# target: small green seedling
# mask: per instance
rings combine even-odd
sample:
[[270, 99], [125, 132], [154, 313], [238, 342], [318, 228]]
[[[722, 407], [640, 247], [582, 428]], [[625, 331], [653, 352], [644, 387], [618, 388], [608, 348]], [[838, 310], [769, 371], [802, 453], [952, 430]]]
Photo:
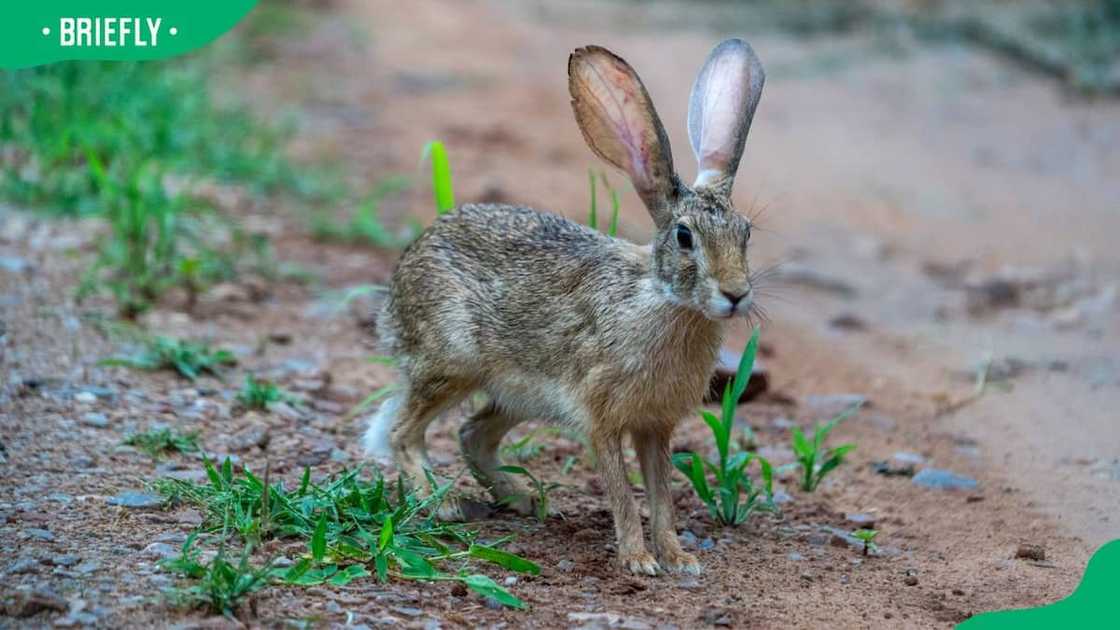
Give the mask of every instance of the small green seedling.
[[434, 140], [424, 146], [421, 160], [430, 160], [432, 176], [432, 185], [437, 214], [441, 215], [450, 212], [455, 206], [451, 169], [445, 148], [442, 142]]
[[539, 479], [528, 470], [521, 466], [508, 465], [497, 468], [503, 472], [525, 476], [530, 482], [536, 493], [536, 517], [539, 522], [545, 521], [549, 515], [549, 493], [563, 486], [563, 484], [552, 482], [545, 482]]
[[[759, 330], [756, 326], [742, 356], [734, 381], [724, 391], [720, 418], [706, 411], [700, 413], [713, 434], [719, 455], [718, 462], [707, 461], [693, 451], [673, 454], [673, 463], [689, 480], [700, 499], [704, 502], [713, 518], [725, 525], [735, 526], [745, 522], [756, 510], [775, 511], [772, 499], [772, 467], [768, 460], [754, 453], [743, 451], [730, 452], [736, 405], [747, 385], [758, 348]], [[753, 461], [758, 461], [761, 481], [757, 486], [747, 471]], [[709, 474], [715, 477], [714, 487], [709, 484]]]
[[[611, 215], [606, 234], [614, 238], [617, 234], [620, 208], [620, 198], [618, 192], [610, 184], [604, 173], [600, 172], [599, 179], [610, 197], [612, 209]], [[587, 225], [594, 230], [598, 230], [598, 208], [596, 175], [590, 168], [588, 172], [590, 193], [590, 200]]]
[[[313, 481], [308, 467], [294, 489], [272, 481], [267, 467], [262, 479], [246, 468], [236, 474], [229, 458], [219, 466], [204, 460], [207, 484], [175, 479], [159, 479], [154, 484], [155, 490], [171, 502], [196, 505], [204, 516], [201, 530], [222, 533], [222, 540], [237, 533], [248, 547], [272, 538], [299, 538], [307, 543], [308, 554], [289, 567], [269, 569], [267, 581], [300, 586], [327, 584], [338, 586], [371, 576], [383, 582], [393, 579], [429, 581], [458, 581], [475, 591], [512, 608], [524, 608], [526, 604], [486, 577], [466, 571], [478, 560], [514, 571], [536, 575], [541, 571], [536, 564], [500, 548], [509, 538], [481, 542], [479, 533], [459, 524], [437, 521], [438, 509], [455, 482], [438, 485], [430, 478], [434, 491], [424, 498], [406, 489], [401, 481], [394, 486], [375, 474], [372, 480], [363, 479], [362, 468], [347, 470], [322, 482]], [[239, 567], [227, 562], [210, 570], [187, 552], [180, 571], [198, 581], [188, 592], [198, 595], [189, 599], [194, 603], [211, 600], [201, 597], [215, 591], [211, 574], [219, 576], [215, 608], [226, 608], [240, 593], [231, 594], [226, 577], [236, 575], [257, 589], [259, 572], [245, 559]]]
[[863, 548], [863, 555], [866, 556], [878, 549], [877, 545], [873, 542], [879, 531], [872, 529], [859, 529], [851, 532], [852, 536], [862, 541], [864, 545]]
[[215, 613], [232, 617], [242, 600], [270, 583], [272, 570], [271, 566], [258, 566], [251, 562], [252, 547], [248, 545], [243, 549], [239, 560], [235, 565], [227, 559], [224, 547], [220, 547], [218, 552], [209, 563], [203, 563], [200, 552], [194, 546], [199, 533], [195, 532], [189, 535], [178, 556], [161, 562], [162, 568], [194, 580], [190, 586], [166, 590], [165, 594], [175, 605], [187, 608], [204, 607]]
[[220, 377], [219, 367], [237, 364], [233, 353], [223, 349], [214, 349], [202, 344], [161, 336], [146, 339], [144, 348], [137, 354], [127, 357], [116, 357], [103, 360], [98, 364], [105, 366], [118, 366], [149, 370], [170, 369], [192, 381], [205, 372]]
[[158, 459], [166, 452], [191, 453], [200, 451], [197, 432], [182, 434], [167, 428], [128, 435], [124, 441], [125, 445], [133, 446], [146, 453], [154, 459]]
[[851, 416], [859, 409], [860, 405], [856, 404], [822, 425], [815, 425], [813, 440], [809, 441], [799, 427], [792, 427], [792, 447], [797, 461], [795, 466], [802, 469], [800, 485], [802, 490], [808, 492], [814, 491], [827, 474], [836, 468], [843, 462], [845, 455], [855, 448], [855, 444], [845, 444], [825, 451], [824, 443], [831, 431], [843, 420]]
[[285, 402], [295, 404], [299, 403], [298, 398], [274, 383], [266, 380], [260, 380], [251, 375], [247, 375], [243, 387], [237, 396], [237, 400], [248, 409], [267, 410], [273, 403]]

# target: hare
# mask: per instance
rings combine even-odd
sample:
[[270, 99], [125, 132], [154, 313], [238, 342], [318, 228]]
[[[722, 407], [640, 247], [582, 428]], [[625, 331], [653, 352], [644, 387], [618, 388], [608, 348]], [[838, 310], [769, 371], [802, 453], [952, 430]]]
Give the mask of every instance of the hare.
[[[467, 204], [437, 219], [401, 256], [377, 322], [385, 350], [398, 358], [403, 387], [377, 411], [363, 440], [370, 456], [391, 456], [399, 471], [423, 491], [426, 459], [425, 430], [434, 417], [481, 389], [490, 401], [460, 428], [461, 449], [472, 473], [498, 501], [526, 514], [534, 503], [522, 482], [501, 471], [496, 451], [503, 436], [520, 422], [534, 418], [560, 421], [586, 432], [595, 453], [613, 515], [619, 564], [635, 574], [655, 575], [664, 570], [700, 573], [699, 561], [681, 548], [675, 529], [671, 488], [670, 438], [677, 423], [701, 404], [728, 320], [748, 314], [753, 301], [747, 253], [752, 223], [731, 206], [732, 184], [764, 82], [763, 69], [751, 47], [740, 39], [728, 39], [713, 49], [692, 87], [687, 130], [700, 167], [693, 186], [684, 185], [674, 170], [669, 141], [643, 83], [624, 60], [598, 45], [578, 49], [570, 55], [568, 71], [573, 110], [585, 140], [595, 154], [627, 174], [657, 227], [652, 243], [643, 246], [607, 236], [555, 214], [509, 205]], [[629, 485], [622, 450], [628, 434], [637, 452], [648, 497], [654, 556], [646, 548], [639, 511]]]

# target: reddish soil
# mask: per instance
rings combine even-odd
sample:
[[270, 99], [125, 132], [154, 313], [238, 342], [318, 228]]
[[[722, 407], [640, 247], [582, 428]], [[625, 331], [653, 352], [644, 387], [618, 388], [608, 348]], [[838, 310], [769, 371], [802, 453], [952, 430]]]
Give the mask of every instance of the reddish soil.
[[[1112, 241], [1119, 232], [1120, 106], [1064, 99], [1057, 86], [975, 52], [907, 44], [905, 54], [883, 53], [870, 37], [802, 39], [747, 31], [770, 76], [736, 186], [739, 208], [759, 217], [755, 265], [787, 261], [763, 334], [772, 395], [741, 408], [768, 458], [788, 462], [788, 422], [810, 425], [828, 412], [813, 396], [860, 393], [871, 402], [832, 439], [859, 444], [849, 461], [811, 495], [784, 479], [782, 515], [758, 517], [739, 529], [719, 529], [679, 477], [679, 525], [701, 541], [702, 577], [631, 578], [612, 565], [611, 525], [603, 493], [586, 463], [562, 475], [565, 458], [582, 453], [577, 443], [557, 438], [529, 466], [543, 477], [566, 484], [553, 498], [563, 517], [542, 522], [506, 515], [477, 524], [487, 536], [516, 533], [515, 550], [545, 567], [543, 575], [510, 586], [531, 611], [494, 610], [444, 584], [356, 582], [347, 587], [269, 588], [257, 595], [246, 625], [353, 625], [555, 627], [610, 624], [612, 614], [617, 627], [947, 627], [981, 611], [1045, 604], [1072, 592], [1093, 550], [1120, 534], [1120, 433], [1113, 411], [1120, 399], [1120, 317], [1109, 292], [1120, 262]], [[99, 325], [112, 305], [73, 302], [75, 279], [93, 257], [98, 224], [49, 221], [5, 208], [0, 215], [0, 254], [30, 262], [28, 271], [1, 270], [4, 393], [0, 400], [0, 439], [6, 451], [0, 490], [0, 568], [5, 592], [22, 587], [48, 588], [68, 599], [69, 611], [0, 619], [0, 628], [90, 622], [110, 627], [240, 624], [167, 607], [157, 595], [174, 580], [157, 567], [153, 541], [178, 545], [197, 521], [192, 510], [132, 510], [108, 505], [105, 499], [164, 474], [200, 471], [198, 460], [177, 454], [159, 464], [120, 442], [127, 433], [159, 423], [199, 432], [208, 451], [237, 454], [248, 466], [292, 478], [309, 463], [320, 476], [360, 461], [359, 423], [343, 421], [347, 409], [394, 376], [366, 359], [374, 353], [365, 301], [338, 310], [332, 291], [389, 280], [394, 253], [314, 242], [295, 211], [234, 192], [230, 211], [273, 235], [279, 260], [301, 264], [320, 280], [310, 285], [249, 279], [213, 290], [188, 314], [174, 295], [143, 321], [153, 332], [210, 340], [238, 351], [241, 369], [269, 375], [311, 400], [305, 417], [229, 412], [241, 375], [189, 383], [168, 374], [99, 367], [96, 362], [126, 348]], [[692, 173], [683, 129], [687, 89], [708, 48], [721, 36], [675, 4], [565, 4], [563, 8], [478, 0], [470, 2], [346, 2], [310, 23], [310, 31], [277, 48], [277, 60], [238, 70], [240, 89], [263, 111], [297, 109], [305, 122], [295, 153], [339, 158], [366, 187], [393, 173], [415, 174], [419, 148], [434, 137], [449, 145], [459, 198], [519, 201], [582, 219], [587, 204], [586, 168], [598, 166], [571, 119], [564, 73], [569, 49], [596, 42], [622, 53], [640, 72], [667, 126], [685, 178]], [[918, 453], [925, 463], [977, 479], [974, 491], [940, 491], [876, 473], [871, 465], [901, 451]], [[1048, 270], [1012, 307], [969, 302], [965, 285], [1008, 267], [1021, 276]], [[853, 529], [850, 513], [873, 515], [884, 552], [866, 559], [826, 528]], [[457, 412], [436, 423], [429, 435], [434, 457], [450, 474], [458, 471]], [[651, 226], [633, 192], [624, 193], [621, 234], [639, 240]], [[429, 193], [418, 185], [383, 211], [431, 218]], [[705, 450], [710, 439], [700, 418], [688, 418], [679, 428], [678, 445]], [[988, 356], [990, 388], [973, 401], [973, 367]], [[1019, 543], [1042, 544], [1046, 561], [1014, 559]], [[845, 291], [807, 287], [806, 274], [843, 282]], [[267, 448], [245, 443], [249, 431], [267, 431]], [[260, 553], [299, 554], [276, 542]], [[105, 428], [85, 421], [90, 412], [107, 416]], [[101, 394], [93, 403], [74, 398], [85, 389]]]

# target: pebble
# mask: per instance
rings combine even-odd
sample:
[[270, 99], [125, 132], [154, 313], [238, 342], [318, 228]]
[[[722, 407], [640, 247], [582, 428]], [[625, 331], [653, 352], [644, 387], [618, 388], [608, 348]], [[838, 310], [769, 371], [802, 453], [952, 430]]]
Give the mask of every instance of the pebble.
[[109, 426], [109, 419], [105, 414], [97, 412], [88, 412], [83, 415], [81, 419], [82, 424], [97, 428], [105, 428]]
[[73, 554], [62, 554], [52, 557], [50, 561], [52, 565], [63, 567], [70, 567], [80, 562], [80, 557]]
[[34, 558], [22, 558], [12, 563], [8, 568], [8, 572], [12, 574], [24, 574], [37, 572], [40, 564], [38, 560]]
[[515, 576], [507, 576], [503, 582], [505, 586], [515, 586], [518, 582], [518, 578]]
[[698, 543], [698, 539], [696, 535], [689, 530], [685, 530], [680, 533], [679, 537], [682, 547], [689, 549], [693, 549], [697, 547]]
[[803, 555], [797, 552], [790, 552], [787, 556], [788, 559], [792, 561], [801, 561], [805, 559]]
[[163, 499], [159, 496], [141, 492], [133, 491], [126, 491], [106, 500], [108, 504], [129, 508], [140, 509], [149, 509], [161, 507], [163, 503]]
[[925, 487], [942, 490], [972, 490], [977, 488], [978, 482], [974, 479], [960, 475], [948, 470], [932, 468], [924, 468], [911, 479], [913, 484]]
[[687, 590], [699, 590], [703, 588], [703, 586], [695, 576], [685, 576], [678, 581], [676, 585], [679, 588]]
[[1038, 561], [1045, 561], [1046, 557], [1045, 550], [1042, 545], [1027, 543], [1022, 543], [1017, 546], [1015, 557], [1017, 558]]
[[794, 501], [794, 497], [787, 492], [781, 489], [777, 489], [773, 491], [772, 500], [775, 504], [786, 504]]
[[37, 528], [27, 528], [22, 531], [29, 537], [38, 540], [49, 542], [53, 542], [55, 539], [55, 535], [47, 529]]
[[698, 547], [701, 550], [705, 551], [714, 548], [715, 544], [712, 538], [708, 537], [700, 541]]
[[566, 559], [561, 559], [556, 566], [557, 569], [563, 572], [571, 572], [575, 567], [575, 563], [570, 560]]
[[11, 617], [20, 618], [30, 617], [44, 611], [65, 612], [68, 608], [68, 602], [62, 597], [49, 589], [36, 589], [32, 590], [18, 590], [7, 597], [3, 607], [4, 612]]
[[82, 391], [74, 394], [74, 400], [79, 403], [86, 404], [92, 404], [97, 401], [97, 397], [95, 394], [88, 391]]
[[875, 529], [876, 519], [874, 515], [866, 513], [850, 513], [845, 515], [845, 520], [855, 525], [857, 529]]
[[904, 584], [908, 586], [916, 586], [919, 582], [918, 578], [913, 575], [908, 575], [903, 580]]
[[83, 562], [77, 566], [76, 566], [74, 570], [81, 575], [88, 575], [98, 571], [101, 567], [101, 562], [91, 559]]
[[487, 597], [484, 601], [484, 605], [488, 608], [492, 610], [502, 610], [503, 606], [501, 602], [493, 598]]
[[405, 616], [410, 617], [418, 617], [422, 615], [423, 611], [414, 607], [396, 606], [392, 608], [392, 611]]

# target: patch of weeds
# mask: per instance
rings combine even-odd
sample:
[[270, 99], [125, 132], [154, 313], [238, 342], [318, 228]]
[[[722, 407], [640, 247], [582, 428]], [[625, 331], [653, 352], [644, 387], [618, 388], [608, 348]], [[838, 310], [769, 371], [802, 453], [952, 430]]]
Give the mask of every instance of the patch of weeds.
[[561, 433], [557, 427], [539, 427], [534, 429], [521, 438], [500, 447], [500, 453], [506, 457], [521, 462], [526, 462], [536, 458], [544, 451], [545, 445], [539, 438], [543, 434], [547, 436], [555, 436]]
[[246, 545], [235, 565], [227, 559], [224, 544], [220, 546], [217, 554], [207, 563], [202, 560], [201, 553], [195, 546], [197, 531], [189, 535], [178, 556], [160, 562], [162, 568], [192, 580], [189, 586], [172, 588], [164, 592], [173, 605], [185, 608], [205, 607], [212, 612], [232, 617], [244, 598], [268, 585], [272, 578], [273, 570], [270, 565], [258, 566], [251, 561], [252, 546]]
[[123, 443], [126, 445], [133, 446], [146, 453], [154, 459], [158, 459], [165, 453], [171, 452], [184, 453], [192, 453], [200, 451], [197, 432], [180, 433], [169, 428], [156, 429], [127, 436]]
[[243, 387], [237, 395], [237, 400], [248, 409], [267, 410], [271, 404], [282, 402], [293, 404], [299, 404], [299, 398], [270, 381], [258, 379], [251, 374], [246, 376]]
[[[618, 191], [611, 186], [604, 172], [600, 171], [598, 178], [608, 195], [611, 203], [611, 213], [606, 233], [609, 236], [613, 237], [617, 236], [620, 207], [620, 199]], [[594, 230], [598, 230], [598, 219], [597, 180], [594, 170], [589, 169], [588, 173], [590, 192], [590, 200], [587, 225]]]
[[220, 367], [236, 364], [236, 359], [232, 353], [223, 349], [213, 349], [206, 345], [163, 336], [155, 336], [145, 340], [143, 350], [131, 356], [110, 358], [100, 361], [98, 365], [109, 366], [117, 366], [149, 370], [169, 369], [190, 380], [194, 380], [204, 373], [208, 373], [217, 377], [221, 377]]
[[422, 230], [422, 225], [413, 218], [400, 230], [393, 231], [382, 222], [379, 211], [380, 205], [387, 197], [397, 194], [408, 186], [407, 180], [398, 177], [389, 179], [379, 184], [366, 200], [360, 204], [353, 215], [344, 221], [339, 221], [324, 213], [313, 214], [311, 228], [312, 233], [317, 239], [356, 244], [364, 244], [383, 249], [401, 249], [417, 237]]
[[[689, 480], [697, 494], [708, 508], [711, 516], [724, 525], [736, 526], [744, 522], [756, 511], [775, 511], [772, 496], [772, 467], [768, 460], [756, 454], [741, 450], [730, 452], [736, 405], [747, 385], [758, 348], [760, 330], [756, 327], [743, 353], [734, 381], [728, 384], [724, 391], [720, 418], [705, 410], [700, 413], [713, 435], [719, 455], [718, 461], [707, 461], [695, 452], [680, 452], [673, 455], [673, 463]], [[753, 460], [759, 463], [761, 484], [757, 484], [750, 476], [748, 469]], [[709, 475], [715, 476], [715, 485], [709, 484]]]
[[863, 542], [863, 555], [866, 556], [878, 549], [878, 546], [873, 542], [879, 532], [876, 530], [863, 528], [851, 532], [851, 535], [857, 539]]
[[799, 427], [791, 428], [792, 446], [796, 460], [793, 466], [801, 469], [800, 487], [803, 491], [811, 492], [816, 489], [825, 476], [841, 464], [846, 454], [855, 448], [855, 444], [846, 444], [830, 449], [824, 449], [824, 443], [830, 433], [838, 423], [854, 414], [861, 405], [856, 404], [824, 424], [815, 426], [813, 440], [809, 441]]
[[549, 506], [549, 494], [564, 485], [556, 482], [546, 482], [538, 478], [525, 468], [521, 466], [509, 465], [498, 467], [499, 471], [523, 476], [528, 479], [536, 494], [536, 512], [535, 516], [539, 522], [544, 522], [548, 517], [550, 513]]
[[432, 140], [424, 148], [422, 154], [421, 161], [430, 161], [433, 193], [437, 214], [441, 215], [450, 212], [455, 206], [455, 202], [450, 164], [443, 143], [437, 140]]
[[229, 458], [218, 468], [208, 461], [203, 462], [209, 483], [198, 484], [183, 480], [159, 479], [154, 489], [168, 500], [196, 505], [205, 515], [203, 529], [236, 531], [248, 543], [275, 537], [294, 537], [308, 541], [308, 554], [290, 567], [272, 572], [274, 580], [294, 585], [341, 584], [370, 575], [369, 566], [378, 580], [401, 579], [432, 581], [453, 580], [511, 607], [522, 608], [524, 603], [484, 575], [468, 572], [473, 561], [482, 561], [521, 573], [539, 574], [538, 565], [499, 548], [508, 538], [486, 543], [479, 540], [478, 532], [456, 523], [443, 523], [436, 519], [438, 508], [453, 484], [438, 486], [430, 476], [433, 492], [425, 498], [406, 490], [401, 482], [391, 487], [378, 475], [372, 480], [360, 479], [361, 468], [345, 471], [323, 483], [312, 482], [309, 468], [305, 470], [298, 487], [290, 491], [281, 482], [269, 483], [267, 470], [263, 481], [246, 468], [236, 475]]

